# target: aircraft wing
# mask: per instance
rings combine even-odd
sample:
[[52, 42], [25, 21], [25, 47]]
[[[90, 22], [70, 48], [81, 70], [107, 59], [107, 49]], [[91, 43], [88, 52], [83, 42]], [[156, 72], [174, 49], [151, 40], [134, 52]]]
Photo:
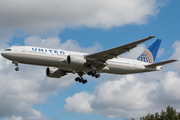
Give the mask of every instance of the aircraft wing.
[[131, 42], [131, 43], [120, 46], [110, 49], [96, 53], [88, 55], [86, 55], [86, 59], [91, 61], [91, 60], [95, 61], [93, 60], [98, 60], [104, 62], [108, 60], [109, 59], [115, 58], [116, 57], [128, 51], [129, 51], [134, 48], [139, 44], [144, 42], [150, 39], [156, 37], [154, 36], [149, 36], [149, 37], [133, 42]]
[[86, 55], [85, 58], [89, 61], [91, 62], [89, 64], [93, 65], [95, 69], [98, 68], [96, 69], [101, 69], [107, 65], [106, 62], [109, 59], [115, 58], [120, 55], [124, 53], [129, 51], [134, 48], [138, 46], [137, 45], [146, 41], [150, 39], [156, 37], [154, 36], [149, 36], [149, 37], [133, 42], [123, 45], [113, 48], [99, 52], [92, 54]]
[[144, 66], [147, 67], [154, 67], [159, 66], [173, 62], [178, 61], [176, 60], [172, 59], [174, 60], [170, 60], [156, 63]]

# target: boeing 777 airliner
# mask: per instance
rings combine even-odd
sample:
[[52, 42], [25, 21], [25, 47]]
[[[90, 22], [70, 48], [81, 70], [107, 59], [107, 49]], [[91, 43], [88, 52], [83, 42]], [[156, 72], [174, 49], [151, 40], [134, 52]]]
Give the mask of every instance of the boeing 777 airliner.
[[100, 77], [100, 73], [123, 74], [129, 74], [156, 71], [162, 70], [161, 64], [162, 65], [176, 61], [177, 60], [170, 60], [157, 63], [154, 63], [157, 54], [161, 41], [160, 39], [156, 39], [137, 59], [130, 59], [117, 57], [120, 55], [124, 53], [129, 51], [134, 48], [139, 44], [144, 42], [150, 39], [156, 37], [154, 36], [149, 36], [149, 37], [133, 42], [120, 46], [110, 49], [95, 53], [91, 54], [71, 51], [67, 51], [59, 49], [53, 49], [37, 47], [27, 46], [15, 46], [8, 48], [3, 52], [0, 54], [4, 57], [10, 60], [17, 66], [15, 69], [17, 71], [19, 70], [18, 63], [30, 64], [35, 65], [47, 66], [46, 72], [46, 76], [54, 78], [59, 78], [68, 74], [69, 73], [77, 73], [79, 77], [75, 78], [75, 81], [78, 81], [83, 83], [83, 84], [87, 83], [87, 80], [83, 79], [83, 75], [88, 74], [86, 75], [91, 75], [93, 77], [98, 78]]

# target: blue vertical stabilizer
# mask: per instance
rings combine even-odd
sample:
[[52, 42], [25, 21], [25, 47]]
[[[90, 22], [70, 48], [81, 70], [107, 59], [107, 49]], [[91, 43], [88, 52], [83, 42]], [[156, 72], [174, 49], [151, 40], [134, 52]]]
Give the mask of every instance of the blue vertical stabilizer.
[[137, 59], [137, 60], [150, 63], [154, 63], [158, 50], [162, 40], [161, 39], [157, 39], [142, 53]]

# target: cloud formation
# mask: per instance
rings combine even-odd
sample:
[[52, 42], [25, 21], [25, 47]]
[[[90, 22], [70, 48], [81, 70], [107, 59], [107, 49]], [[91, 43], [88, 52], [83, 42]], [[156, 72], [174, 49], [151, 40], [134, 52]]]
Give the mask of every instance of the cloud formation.
[[[159, 73], [165, 76], [160, 79], [156, 80], [159, 76], [158, 77], [152, 73], [148, 73], [151, 75], [156, 77], [149, 79], [149, 75], [128, 75], [121, 77], [117, 77], [116, 79], [112, 79], [104, 82], [97, 86], [93, 94], [85, 92], [76, 93], [75, 95], [67, 98], [66, 100], [66, 104], [63, 109], [67, 112], [88, 113], [102, 115], [111, 118], [116, 118], [121, 117], [125, 119], [136, 118], [138, 119], [143, 116], [149, 113], [154, 113], [161, 110], [166, 108], [169, 105], [174, 106], [178, 110], [180, 107], [179, 103], [180, 99], [179, 89], [178, 85], [180, 82], [180, 76], [176, 72], [172, 71], [168, 71], [167, 73]], [[85, 101], [86, 104], [80, 104], [84, 107], [77, 107], [81, 101]], [[72, 102], [76, 100], [76, 103]]]
[[75, 50], [75, 51], [84, 52], [90, 53], [101, 50], [102, 48], [102, 46], [97, 42], [95, 42], [93, 46], [88, 48], [84, 48], [80, 46], [76, 40], [74, 40], [68, 39], [65, 43], [61, 43], [61, 39], [60, 39], [57, 37], [53, 37], [44, 39], [38, 36], [30, 36], [26, 38], [25, 37], [24, 43], [25, 41], [25, 45], [30, 46], [46, 47], [49, 48], [60, 49], [72, 51]]
[[165, 2], [161, 0], [113, 0], [114, 1], [104, 0], [62, 0], [25, 0], [27, 1], [21, 0], [2, 0], [0, 6], [0, 21], [0, 36], [3, 38], [12, 37], [13, 35], [34, 34], [47, 34], [52, 33], [58, 35], [59, 31], [65, 28], [74, 28], [83, 26], [93, 28], [100, 28], [107, 29], [113, 27], [117, 27], [132, 24], [138, 25], [147, 23], [148, 19], [152, 16], [155, 16], [159, 11], [159, 7], [163, 5]]

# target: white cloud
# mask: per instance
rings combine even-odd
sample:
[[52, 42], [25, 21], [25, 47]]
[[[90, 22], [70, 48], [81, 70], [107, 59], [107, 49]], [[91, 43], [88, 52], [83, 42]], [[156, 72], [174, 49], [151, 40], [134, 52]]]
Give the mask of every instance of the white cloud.
[[[67, 98], [66, 101], [67, 102], [71, 104], [66, 104], [64, 108], [66, 112], [67, 111], [68, 112], [73, 110], [77, 108], [78, 108], [76, 112], [79, 113], [83, 113], [81, 112], [85, 113], [89, 113], [93, 111], [92, 110], [90, 106], [90, 102], [93, 98], [94, 100], [94, 96], [89, 94], [85, 92], [80, 92], [82, 93], [78, 93], [73, 96], [74, 99], [73, 99], [70, 97]], [[74, 102], [74, 101], [78, 101], [78, 102]], [[82, 102], [79, 103], [79, 101], [80, 101]]]
[[180, 50], [180, 41], [178, 40], [176, 41], [175, 42], [172, 47], [176, 50], [175, 51], [172, 56], [171, 58], [173, 58], [179, 60], [180, 58], [179, 54]]
[[[150, 73], [152, 77], [152, 75], [154, 75], [152, 80], [147, 74], [143, 75], [128, 75], [121, 77], [108, 81], [106, 81], [97, 86], [95, 90], [94, 94], [84, 93], [77, 93], [73, 96], [66, 99], [65, 111], [71, 112], [72, 111], [79, 113], [80, 110], [82, 114], [87, 112], [87, 109], [92, 110], [87, 113], [103, 115], [110, 118], [116, 118], [121, 117], [125, 119], [135, 118], [138, 119], [143, 116], [147, 115], [149, 113], [153, 113], [158, 112], [162, 109], [164, 109], [169, 105], [173, 106], [176, 110], [180, 108], [179, 102], [180, 98], [180, 93], [178, 92], [180, 89], [178, 86], [179, 85], [180, 77], [175, 72], [171, 71], [170, 71], [166, 73], [159, 73], [162, 75], [166, 75], [160, 79], [160, 82], [156, 80], [157, 78], [155, 74], [156, 73]], [[85, 99], [87, 104], [84, 106], [84, 110], [80, 107], [78, 107], [79, 102], [81, 102], [77, 99], [77, 95], [81, 100]], [[90, 96], [92, 97], [88, 100], [86, 96]], [[73, 101], [75, 101], [76, 99], [76, 103], [72, 102]], [[67, 106], [69, 106], [68, 108], [67, 110]]]
[[53, 37], [45, 39], [40, 38], [42, 37], [36, 36], [30, 36], [26, 38], [25, 37], [24, 43], [25, 41], [25, 45], [31, 46], [44, 47], [58, 49], [68, 50], [73, 51], [73, 50], [78, 51], [91, 53], [97, 51], [101, 50], [102, 48], [102, 46], [97, 42], [95, 42], [93, 46], [88, 48], [84, 48], [80, 46], [79, 45], [76, 40], [74, 40], [68, 39], [65, 43], [61, 43], [61, 40], [57, 37]]
[[[180, 91], [180, 86], [179, 88], [180, 81], [179, 70], [180, 72], [179, 66], [179, 62], [168, 64], [165, 70], [157, 72], [145, 73], [146, 74], [126, 75], [120, 76], [110, 75], [106, 75], [106, 79], [96, 87], [95, 91], [92, 93], [83, 92], [77, 93], [73, 96], [66, 98], [66, 104], [63, 110], [70, 112], [76, 112], [83, 111], [80, 113], [86, 113], [87, 115], [87, 109], [92, 110], [88, 112], [90, 114], [96, 114], [105, 116], [111, 118], [116, 118], [121, 117], [125, 119], [135, 118], [137, 119], [150, 113], [154, 114], [156, 112], [161, 112], [162, 108], [164, 110], [169, 105], [173, 106], [176, 109], [180, 109], [179, 100], [180, 102], [180, 93], [177, 91]], [[173, 46], [175, 50], [171, 58], [175, 58], [179, 60], [180, 49], [179, 45], [179, 41], [176, 41]], [[85, 99], [87, 104], [84, 107], [84, 111], [76, 105], [81, 101], [78, 101], [77, 96], [82, 99]], [[91, 96], [91, 98], [87, 99], [86, 95], [87, 96]], [[72, 104], [75, 99], [76, 103]], [[67, 106], [69, 106], [68, 108], [67, 110]]]
[[[79, 113], [80, 109], [82, 112], [80, 113], [86, 113], [88, 112], [83, 112], [87, 110], [85, 109], [89, 109], [91, 110], [89, 113], [98, 114], [103, 115], [107, 117], [114, 118], [121, 117], [126, 118], [137, 117], [137, 116], [146, 114], [146, 112], [140, 109], [144, 109], [151, 105], [151, 102], [147, 100], [148, 94], [153, 90], [156, 88], [157, 81], [153, 84], [154, 83], [145, 84], [143, 80], [139, 80], [143, 78], [143, 76], [141, 75], [128, 75], [123, 77], [119, 77], [112, 81], [107, 81], [102, 83], [98, 86], [97, 86], [94, 94], [92, 94], [86, 93], [86, 96], [93, 96], [88, 100], [87, 101], [87, 97], [84, 96], [85, 92], [84, 94], [78, 93], [73, 96], [66, 99], [66, 104], [64, 108], [66, 112], [67, 111], [74, 111]], [[80, 99], [86, 99], [87, 103], [89, 103], [90, 104], [85, 106], [83, 110], [76, 105], [78, 105], [80, 101], [74, 97], [78, 95]], [[71, 102], [76, 100], [76, 103], [71, 104]], [[69, 106], [68, 110], [67, 110], [67, 106]]]
[[179, 61], [175, 62], [178, 64], [175, 64], [169, 65], [169, 68], [175, 68], [178, 72], [179, 75], [180, 73], [180, 54], [179, 56], [180, 50], [180, 41], [178, 40], [176, 41], [175, 42], [172, 47], [173, 47], [175, 51], [174, 52], [172, 56], [171, 55], [171, 59], [175, 59]]
[[21, 0], [1, 0], [0, 9], [0, 24], [0, 37], [2, 34], [2, 38], [7, 38], [11, 37], [15, 35], [30, 34], [44, 34], [42, 35], [50, 34], [57, 35], [61, 29], [66, 28], [74, 28], [83, 26], [93, 28], [105, 28], [105, 29], [113, 27], [122, 26], [130, 24], [145, 24], [151, 16], [155, 16], [159, 11], [159, 7], [166, 3], [162, 0], [114, 0], [113, 1], [105, 0], [63, 0], [25, 0], [27, 1]]
[[157, 56], [159, 58], [165, 53], [165, 49], [164, 48], [160, 48], [158, 51]]

